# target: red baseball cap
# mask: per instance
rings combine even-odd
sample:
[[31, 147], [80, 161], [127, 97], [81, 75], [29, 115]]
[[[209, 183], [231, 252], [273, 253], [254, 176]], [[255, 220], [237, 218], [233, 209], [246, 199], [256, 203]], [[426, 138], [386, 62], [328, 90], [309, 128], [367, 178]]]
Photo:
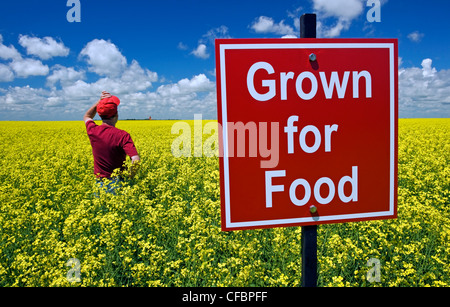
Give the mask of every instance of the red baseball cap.
[[117, 108], [120, 103], [120, 102], [119, 98], [115, 96], [110, 96], [112, 97], [105, 98], [101, 100], [100, 101], [97, 106], [97, 113], [101, 116], [109, 118], [111, 118], [115, 116], [117, 112]]

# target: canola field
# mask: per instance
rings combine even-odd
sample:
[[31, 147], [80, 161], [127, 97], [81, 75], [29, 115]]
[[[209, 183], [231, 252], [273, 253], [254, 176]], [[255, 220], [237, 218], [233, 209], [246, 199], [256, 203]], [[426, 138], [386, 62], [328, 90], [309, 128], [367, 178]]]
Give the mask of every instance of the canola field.
[[[135, 179], [127, 181], [116, 196], [106, 193], [98, 187], [93, 176], [93, 158], [83, 122], [0, 122], [0, 286], [257, 286], [294, 287], [301, 285], [301, 227], [229, 232], [222, 232], [220, 226], [220, 201], [218, 157], [175, 158], [171, 152], [171, 144], [177, 136], [170, 133], [174, 121], [119, 121], [117, 127], [130, 133], [142, 158], [141, 169]], [[399, 166], [398, 219], [392, 220], [326, 225], [318, 226], [318, 244], [319, 286], [450, 286], [450, 119], [400, 119], [399, 124]]]

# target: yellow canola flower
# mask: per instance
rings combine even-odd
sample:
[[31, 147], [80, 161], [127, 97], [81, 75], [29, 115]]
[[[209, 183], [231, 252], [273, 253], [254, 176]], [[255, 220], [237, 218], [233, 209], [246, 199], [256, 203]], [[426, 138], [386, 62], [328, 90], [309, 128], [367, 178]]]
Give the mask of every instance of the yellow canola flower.
[[[139, 171], [134, 179], [127, 180], [116, 196], [106, 193], [96, 185], [92, 172], [94, 162], [83, 122], [0, 122], [0, 259], [0, 286], [157, 286], [299, 286], [301, 278], [301, 227], [229, 232], [222, 232], [220, 226], [220, 178], [218, 157], [173, 157], [170, 146], [176, 137], [170, 131], [175, 121], [119, 121], [118, 127], [130, 133], [142, 158]], [[399, 119], [398, 219], [393, 220], [324, 225], [318, 227], [319, 286], [450, 286], [450, 119]], [[67, 266], [69, 259], [77, 259], [80, 266]], [[72, 282], [66, 277], [79, 274], [79, 282]], [[375, 277], [378, 271], [379, 282]]]

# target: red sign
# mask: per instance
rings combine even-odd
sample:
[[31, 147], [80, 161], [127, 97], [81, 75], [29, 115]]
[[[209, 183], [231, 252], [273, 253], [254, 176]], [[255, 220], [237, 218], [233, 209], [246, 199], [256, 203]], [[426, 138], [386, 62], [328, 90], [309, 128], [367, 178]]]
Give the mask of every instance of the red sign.
[[216, 63], [220, 154], [222, 229], [227, 231], [240, 229], [265, 228], [396, 218], [397, 212], [398, 49], [396, 39], [218, 39], [216, 43]]

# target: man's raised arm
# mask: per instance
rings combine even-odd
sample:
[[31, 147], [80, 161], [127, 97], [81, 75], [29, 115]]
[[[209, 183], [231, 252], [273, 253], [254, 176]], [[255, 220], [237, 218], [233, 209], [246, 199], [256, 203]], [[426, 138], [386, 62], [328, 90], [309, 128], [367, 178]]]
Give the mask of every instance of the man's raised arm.
[[111, 94], [105, 91], [103, 91], [100, 99], [93, 105], [87, 110], [83, 118], [84, 122], [86, 122], [90, 120], [93, 120], [96, 114], [96, 109], [99, 102], [101, 100], [105, 98], [111, 97]]

